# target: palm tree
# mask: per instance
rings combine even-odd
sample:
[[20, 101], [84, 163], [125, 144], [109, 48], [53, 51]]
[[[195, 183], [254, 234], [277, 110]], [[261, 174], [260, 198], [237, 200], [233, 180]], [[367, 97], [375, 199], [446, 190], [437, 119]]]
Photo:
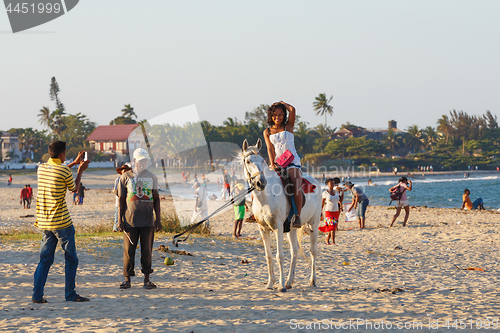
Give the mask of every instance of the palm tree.
[[318, 97], [315, 98], [315, 102], [313, 102], [314, 112], [315, 110], [317, 115], [325, 115], [325, 128], [327, 128], [327, 115], [333, 115], [333, 107], [329, 104], [333, 97], [332, 95], [328, 100], [325, 93], [321, 93]]
[[234, 118], [228, 117], [226, 121], [225, 119], [223, 122], [223, 126], [230, 127], [235, 127], [239, 125], [239, 124], [236, 118]]
[[42, 107], [44, 108], [40, 109], [38, 116], [40, 118], [39, 121], [41, 124], [47, 126], [50, 130], [52, 127], [52, 119], [50, 110], [46, 107]]
[[408, 149], [412, 149], [414, 152], [422, 148], [423, 144], [423, 140], [422, 133], [421, 129], [418, 128], [418, 125], [410, 125], [412, 126], [408, 127], [407, 132], [408, 137], [407, 139], [406, 146]]
[[133, 116], [137, 119], [137, 116], [135, 112], [133, 107], [131, 107], [131, 104], [127, 104], [124, 109], [121, 110], [122, 114], [123, 117], [132, 119], [132, 115]]
[[65, 111], [65, 108], [63, 104], [60, 100], [58, 96], [60, 92], [59, 86], [57, 82], [55, 77], [52, 77], [51, 81], [50, 90], [50, 96], [51, 100], [55, 100], [56, 104], [56, 107], [63, 112]]
[[392, 154], [394, 154], [396, 149], [399, 148], [400, 142], [400, 138], [395, 130], [391, 128], [391, 129], [388, 130], [388, 134], [386, 138], [385, 137], [385, 142], [390, 150], [391, 150]]
[[332, 132], [329, 128], [327, 128], [322, 124], [320, 124], [307, 132], [307, 139], [311, 142], [313, 143], [313, 152], [319, 153], [323, 151], [327, 143], [328, 137]]
[[429, 126], [425, 128], [422, 132], [427, 148], [431, 147], [431, 151], [433, 149], [433, 145], [437, 142], [439, 137], [438, 134], [434, 128], [430, 126]]
[[446, 135], [446, 139], [445, 143], [448, 144], [448, 142], [449, 136], [452, 131], [452, 127], [449, 119], [447, 115], [443, 115], [438, 121], [437, 123], [438, 125], [437, 130], [441, 132]]
[[52, 128], [53, 132], [57, 134], [60, 140], [62, 132], [67, 128], [67, 127], [64, 121], [64, 116], [65, 114], [63, 110], [59, 109], [55, 110], [57, 111], [52, 112], [51, 116], [52, 122]]

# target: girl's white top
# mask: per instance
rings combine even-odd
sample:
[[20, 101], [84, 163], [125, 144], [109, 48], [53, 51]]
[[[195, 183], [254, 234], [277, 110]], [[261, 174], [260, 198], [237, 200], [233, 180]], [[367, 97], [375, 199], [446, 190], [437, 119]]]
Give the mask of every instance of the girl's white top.
[[339, 202], [340, 198], [339, 193], [335, 190], [333, 190], [334, 195], [332, 195], [327, 191], [329, 190], [325, 190], [322, 194], [322, 198], [325, 199], [325, 211], [333, 212], [337, 212], [339, 209]]
[[270, 140], [273, 145], [275, 149], [275, 160], [279, 157], [288, 149], [293, 155], [295, 159], [291, 162], [298, 167], [301, 167], [300, 159], [295, 148], [294, 141], [294, 134], [285, 130], [281, 132], [270, 135]]

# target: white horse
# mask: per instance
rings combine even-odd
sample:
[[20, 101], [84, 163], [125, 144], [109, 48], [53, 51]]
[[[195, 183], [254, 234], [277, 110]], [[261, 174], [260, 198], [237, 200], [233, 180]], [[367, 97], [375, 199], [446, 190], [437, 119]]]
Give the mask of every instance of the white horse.
[[305, 225], [309, 225], [311, 230], [310, 235], [311, 245], [310, 250], [312, 262], [310, 282], [310, 286], [316, 286], [316, 276], [315, 271], [317, 251], [318, 229], [320, 219], [322, 198], [320, 185], [317, 180], [307, 174], [303, 174], [303, 178], [309, 180], [316, 188], [314, 192], [305, 194], [306, 202], [301, 212], [302, 229], [292, 228], [288, 234], [291, 252], [291, 262], [289, 275], [285, 284], [283, 273], [283, 265], [284, 261], [283, 246], [284, 223], [290, 211], [290, 205], [284, 191], [284, 187], [278, 174], [267, 165], [262, 156], [258, 153], [262, 146], [262, 142], [258, 138], [257, 145], [249, 147], [246, 139], [243, 143], [242, 152], [242, 161], [246, 177], [249, 183], [257, 189], [253, 193], [253, 205], [252, 210], [256, 220], [263, 240], [268, 267], [268, 280], [267, 289], [272, 289], [275, 281], [271, 245], [271, 230], [275, 233], [277, 244], [277, 257], [280, 273], [279, 285], [278, 289], [283, 292], [291, 288], [294, 281], [297, 256], [300, 249], [300, 243], [297, 237], [297, 231], [300, 230], [299, 237], [302, 238], [302, 231]]

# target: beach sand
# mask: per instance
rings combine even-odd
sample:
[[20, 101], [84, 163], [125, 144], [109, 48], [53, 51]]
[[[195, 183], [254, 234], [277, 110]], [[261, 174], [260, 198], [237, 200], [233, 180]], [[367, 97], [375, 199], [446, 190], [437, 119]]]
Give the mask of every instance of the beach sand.
[[[82, 332], [91, 331], [114, 332], [130, 331], [231, 332], [257, 332], [288, 331], [292, 328], [306, 327], [308, 322], [325, 320], [322, 329], [342, 322], [347, 326], [350, 320], [369, 320], [372, 325], [402, 322], [408, 325], [422, 325], [422, 331], [430, 331], [428, 325], [438, 320], [438, 331], [449, 331], [444, 325], [448, 319], [466, 319], [467, 331], [471, 331], [470, 319], [475, 330], [476, 320], [499, 320], [498, 282], [500, 214], [491, 212], [474, 212], [455, 209], [413, 208], [407, 227], [402, 227], [402, 214], [394, 228], [387, 228], [394, 210], [387, 207], [368, 207], [366, 230], [359, 230], [356, 223], [341, 222], [336, 246], [323, 245], [324, 235], [320, 238], [317, 271], [317, 288], [309, 286], [310, 269], [308, 261], [300, 256], [297, 266], [297, 277], [292, 289], [285, 293], [264, 289], [267, 279], [267, 268], [262, 244], [256, 224], [244, 223], [242, 232], [247, 239], [232, 240], [233, 211], [228, 211], [211, 221], [213, 237], [194, 236], [186, 243], [180, 243], [179, 248], [191, 252], [193, 256], [171, 254], [176, 263], [170, 267], [163, 264], [165, 253], [154, 251], [152, 280], [159, 286], [155, 291], [142, 289], [142, 275], [136, 259], [136, 275], [131, 289], [121, 291], [118, 287], [122, 279], [122, 235], [111, 237], [77, 237], [77, 245], [80, 262], [77, 278], [77, 292], [92, 299], [85, 303], [64, 302], [64, 258], [59, 248], [45, 290], [46, 304], [31, 304], [33, 275], [38, 259], [39, 241], [0, 239], [0, 331], [37, 331], [41, 330]], [[85, 173], [84, 184], [89, 187], [83, 206], [69, 206], [75, 226], [79, 232], [100, 224], [112, 223], [115, 199], [106, 184], [111, 184], [115, 176], [94, 172]], [[33, 176], [16, 176], [13, 187], [0, 187], [0, 224], [4, 233], [30, 229], [35, 218], [18, 218], [22, 215], [34, 214], [34, 207], [29, 210], [19, 208], [19, 189], [24, 183], [36, 184]], [[164, 244], [172, 247], [171, 236], [157, 233], [154, 247]], [[288, 273], [289, 261], [288, 245], [285, 240], [285, 272]], [[350, 326], [352, 332], [364, 331], [366, 326]], [[307, 254], [310, 237], [304, 236], [303, 244]], [[469, 267], [480, 267], [485, 271], [463, 270]], [[377, 329], [377, 331], [391, 331], [395, 329]], [[186, 199], [186, 208], [193, 203]], [[245, 258], [250, 264], [240, 264]], [[321, 330], [317, 323], [313, 331]], [[168, 206], [167, 200], [163, 200], [162, 205]]]

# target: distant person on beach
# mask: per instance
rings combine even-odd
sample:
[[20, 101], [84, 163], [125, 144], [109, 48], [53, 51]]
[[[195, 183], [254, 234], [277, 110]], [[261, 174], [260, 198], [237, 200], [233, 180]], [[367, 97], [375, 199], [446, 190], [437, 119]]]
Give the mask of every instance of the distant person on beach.
[[390, 192], [398, 191], [402, 192], [401, 199], [396, 202], [396, 212], [391, 221], [390, 227], [392, 227], [394, 223], [400, 214], [402, 207], [405, 211], [405, 215], [404, 219], [403, 226], [405, 226], [407, 222], [409, 217], [410, 211], [409, 203], [406, 195], [406, 191], [412, 191], [412, 182], [405, 177], [401, 177], [397, 185], [394, 186], [389, 189]]
[[116, 170], [119, 175], [115, 180], [114, 186], [113, 188], [113, 192], [115, 195], [116, 200], [115, 201], [115, 215], [113, 227], [113, 231], [116, 232], [118, 231], [119, 222], [118, 218], [119, 204], [118, 188], [121, 175], [126, 172], [131, 170], [131, 167], [129, 163], [125, 163], [120, 167], [116, 169]]
[[12, 185], [12, 180], [13, 182], [12, 175], [9, 175], [8, 183], [7, 184], [8, 186]]
[[235, 174], [235, 170], [233, 170], [232, 173], [231, 178], [230, 176], [231, 185], [234, 186], [236, 185], [238, 179], [237, 178]]
[[365, 222], [366, 218], [365, 216], [367, 208], [369, 204], [369, 200], [363, 190], [359, 187], [355, 187], [352, 182], [348, 181], [348, 182], [344, 184], [348, 190], [350, 190], [352, 194], [353, 201], [347, 210], [350, 211], [353, 209], [357, 209], [357, 213], [358, 221], [360, 229], [365, 228]]
[[[120, 285], [120, 289], [127, 289], [131, 287], [131, 277], [135, 275], [135, 255], [139, 240], [141, 244], [141, 270], [144, 275], [144, 282], [143, 287], [146, 289], [155, 289], [156, 285], [150, 281], [150, 274], [153, 273], [152, 264], [152, 254], [154, 239], [154, 232], [161, 230], [161, 212], [157, 177], [146, 169], [150, 163], [150, 158], [148, 152], [142, 148], [137, 148], [133, 154], [133, 166], [132, 170], [124, 171], [121, 176], [117, 190], [120, 198], [119, 205], [119, 231], [124, 232], [123, 239], [124, 250], [123, 267], [123, 274], [125, 281]], [[133, 200], [136, 196], [137, 200]]]
[[33, 198], [33, 189], [29, 183], [27, 186], [28, 188], [29, 202], [30, 206]]
[[[328, 234], [325, 242], [326, 245], [330, 245], [335, 244], [335, 232], [337, 227], [340, 211], [340, 193], [334, 187], [338, 184], [334, 182], [334, 178], [330, 178], [325, 181], [325, 183], [329, 188], [322, 193], [322, 211], [324, 208], [324, 217], [325, 225], [319, 227], [319, 230]], [[333, 241], [330, 244], [330, 238]]]
[[464, 191], [463, 198], [463, 203], [461, 207], [461, 210], [467, 209], [468, 210], [477, 210], [475, 209], [481, 210], [485, 210], [483, 203], [484, 203], [482, 198], [478, 198], [473, 202], [471, 202], [469, 189], [465, 189]]
[[[87, 169], [90, 161], [84, 161], [84, 152], [80, 152], [75, 160], [66, 166], [62, 165], [66, 158], [66, 143], [61, 141], [54, 141], [49, 146], [49, 159], [47, 163], [41, 164], [37, 171], [38, 179], [38, 193], [36, 206], [36, 219], [35, 226], [42, 230], [42, 240], [40, 254], [40, 260], [34, 274], [34, 285], [32, 299], [33, 303], [47, 303], [43, 296], [49, 270], [54, 260], [54, 255], [58, 241], [60, 241], [65, 256], [65, 300], [78, 302], [89, 301], [89, 299], [78, 295], [75, 290], [75, 282], [78, 263], [75, 241], [75, 230], [66, 203], [66, 194], [67, 190], [74, 192], [78, 190], [83, 172]], [[74, 181], [70, 168], [79, 164], [76, 180]]]
[[[340, 185], [341, 182], [339, 178], [338, 177], [334, 177], [333, 179], [334, 185], [334, 189], [338, 192], [340, 197], [339, 202], [339, 207], [340, 211], [343, 211], [343, 206], [344, 192], [344, 188], [341, 186]], [[336, 229], [338, 230], [338, 223]]]
[[29, 192], [28, 185], [24, 185], [26, 186], [21, 190], [20, 199], [20, 204], [24, 205], [23, 206], [23, 209], [29, 209], [30, 207]]
[[[195, 190], [195, 206], [193, 215], [191, 221], [192, 223], [200, 221], [208, 216], [208, 212], [207, 193], [206, 187], [201, 187], [199, 182], [195, 180], [193, 187]], [[204, 224], [207, 229], [209, 228], [209, 221], [207, 220]]]
[[221, 189], [221, 200], [226, 200], [227, 192], [227, 191], [223, 186]]
[[[233, 203], [235, 215], [235, 221], [234, 226], [233, 237], [237, 238], [242, 236], [241, 232], [243, 221], [245, 217], [246, 205], [246, 198], [244, 197]], [[237, 180], [233, 190], [233, 198], [244, 192], [245, 188], [243, 180], [239, 179], [241, 180]]]
[[[226, 191], [228, 199], [229, 197], [230, 199], [230, 184], [229, 175], [227, 174], [227, 170], [224, 171], [223, 184], [224, 190]], [[224, 199], [226, 199], [226, 194], [224, 194]]]
[[88, 189], [84, 187], [82, 183], [81, 183], [79, 188], [78, 191], [78, 205], [83, 205], [83, 201], [85, 196], [85, 191], [88, 191]]

